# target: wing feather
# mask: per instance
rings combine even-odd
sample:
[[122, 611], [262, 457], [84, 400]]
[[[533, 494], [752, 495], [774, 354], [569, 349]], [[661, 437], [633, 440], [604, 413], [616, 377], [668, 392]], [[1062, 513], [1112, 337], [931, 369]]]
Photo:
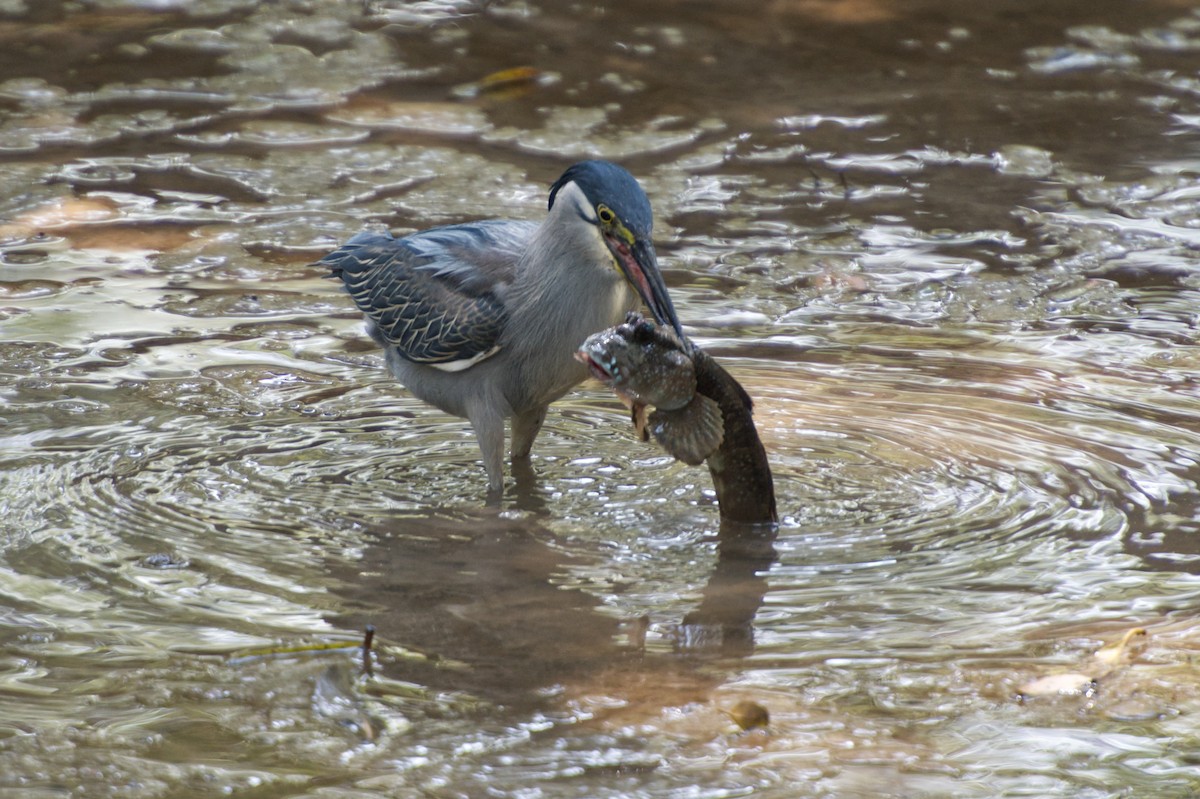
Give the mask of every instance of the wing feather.
[[536, 225], [524, 222], [496, 220], [435, 228], [398, 239], [387, 233], [363, 232], [317, 262], [331, 269], [330, 277], [338, 277], [360, 310], [373, 322], [382, 338], [408, 360], [452, 369], [464, 368], [493, 354], [509, 315], [504, 302], [505, 288], [512, 282], [522, 252]]

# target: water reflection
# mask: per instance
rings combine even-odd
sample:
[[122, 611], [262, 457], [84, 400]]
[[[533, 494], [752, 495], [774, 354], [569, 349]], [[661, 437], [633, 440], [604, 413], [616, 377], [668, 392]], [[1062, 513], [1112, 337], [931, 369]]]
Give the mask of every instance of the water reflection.
[[[710, 673], [705, 666], [752, 653], [753, 620], [768, 586], [765, 575], [775, 558], [771, 531], [728, 528], [720, 532], [716, 563], [692, 611], [678, 617], [679, 596], [662, 596], [660, 609], [675, 618], [654, 623], [668, 649], [647, 646], [648, 617], [620, 618], [592, 592], [565, 583], [570, 571], [587, 567], [587, 560], [569, 553], [551, 531], [505, 513], [464, 514], [449, 510], [373, 524], [359, 564], [330, 561], [331, 573], [341, 582], [342, 610], [333, 621], [342, 629], [372, 622], [383, 636], [436, 657], [385, 661], [386, 676], [438, 690], [467, 691], [476, 699], [503, 705], [510, 719], [515, 711], [519, 726], [496, 729], [485, 719], [467, 764], [437, 763], [435, 771], [452, 770], [465, 791], [484, 774], [494, 774], [498, 785], [545, 784], [586, 774], [590, 779], [656, 771], [667, 763], [657, 744], [635, 732], [642, 745], [612, 747], [608, 740], [623, 715], [649, 721], [674, 707], [718, 708], [712, 696], [724, 680], [721, 669]], [[709, 739], [727, 734], [728, 721], [706, 714], [695, 733]], [[551, 762], [542, 751], [548, 745], [562, 753]]]
[[[620, 619], [606, 612], [594, 594], [562, 584], [565, 574], [587, 562], [564, 551], [552, 532], [504, 512], [462, 517], [461, 511], [445, 515], [435, 512], [428, 516], [405, 517], [372, 526], [360, 564], [330, 563], [331, 573], [338, 577], [348, 606], [371, 609], [334, 619], [337, 626], [352, 629], [373, 625], [382, 636], [466, 665], [469, 671], [438, 674], [436, 664], [414, 678], [423, 685], [449, 684], [510, 703], [538, 698], [539, 690], [625, 667], [652, 673], [656, 670], [645, 649], [645, 617]], [[719, 533], [716, 565], [701, 590], [698, 605], [675, 622], [664, 622], [677, 654], [708, 657], [746, 656], [753, 651], [753, 621], [767, 588], [766, 574], [775, 558], [772, 530], [730, 526]]]

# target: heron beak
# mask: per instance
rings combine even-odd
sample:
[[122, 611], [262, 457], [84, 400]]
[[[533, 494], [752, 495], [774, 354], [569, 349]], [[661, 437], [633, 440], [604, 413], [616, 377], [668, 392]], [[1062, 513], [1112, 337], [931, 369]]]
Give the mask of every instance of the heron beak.
[[686, 352], [690, 353], [692, 348], [690, 341], [685, 336], [662, 277], [652, 243], [646, 240], [636, 240], [631, 246], [620, 240], [609, 239], [620, 269], [659, 323], [673, 328]]

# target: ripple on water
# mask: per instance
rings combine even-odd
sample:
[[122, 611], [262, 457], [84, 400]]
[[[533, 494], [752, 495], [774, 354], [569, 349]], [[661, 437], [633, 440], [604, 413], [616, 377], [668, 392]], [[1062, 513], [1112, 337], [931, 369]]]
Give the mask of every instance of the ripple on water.
[[[38, 25], [38, 42], [121, 42], [78, 69], [0, 83], [0, 149], [8, 154], [0, 345], [0, 549], [5, 605], [0, 642], [0, 786], [164, 797], [197, 792], [556, 795], [835, 796], [1012, 794], [1188, 790], [1195, 627], [1200, 420], [1197, 410], [1195, 162], [1173, 151], [1162, 164], [1146, 153], [1194, 135], [1196, 15], [1140, 31], [1075, 26], [1055, 48], [1003, 37], [972, 50], [970, 69], [927, 69], [920, 61], [953, 65], [976, 27], [934, 32], [897, 14], [893, 30], [911, 56], [897, 71], [890, 47], [859, 48], [867, 92], [845, 92], [839, 57], [809, 98], [743, 82], [725, 51], [701, 52], [710, 32], [748, 57], [796, 68], [793, 11], [772, 11], [760, 38], [744, 15], [707, 7], [669, 27], [647, 25], [597, 55], [604, 69], [580, 77], [563, 53], [539, 52], [554, 79], [521, 98], [446, 96], [482, 63], [514, 54], [509, 36], [553, 38], [610, 24], [552, 4], [409, 3], [135, 2], [63, 3], [63, 24]], [[415, 227], [511, 213], [539, 219], [559, 160], [570, 154], [633, 158], [653, 197], [671, 288], [721, 358], [754, 394], [785, 517], [769, 555], [739, 560], [720, 549], [709, 477], [636, 440], [616, 400], [593, 385], [552, 410], [529, 473], [514, 474], [501, 512], [481, 511], [484, 475], [470, 427], [420, 404], [388, 380], [340, 295], [300, 264], [367, 225]], [[513, 673], [542, 666], [519, 643], [567, 649], [546, 619], [620, 620], [629, 647], [611, 673], [546, 671], [549, 688], [513, 707], [459, 706], [410, 685], [349, 686], [315, 657], [217, 657], [247, 647], [347, 636], [338, 619], [360, 600], [375, 612], [440, 621], [471, 659], [415, 673], [474, 680], [498, 660]], [[1133, 617], [1151, 629], [1147, 661], [1102, 688], [1131, 698], [1015, 704], [1014, 686], [1089, 653]], [[726, 609], [743, 593], [750, 608], [738, 657], [710, 657], [696, 610], [707, 601]], [[720, 710], [745, 697], [771, 708], [769, 735], [726, 729]], [[1071, 129], [1058, 106], [1097, 115], [1120, 136], [1041, 136]], [[991, 89], [929, 80], [981, 73], [979, 59], [995, 59]], [[644, 114], [632, 99], [665, 100], [670, 115]], [[479, 589], [497, 574], [513, 583], [502, 595]], [[1117, 183], [1103, 169], [1148, 172]], [[500, 525], [497, 545], [470, 551]]]

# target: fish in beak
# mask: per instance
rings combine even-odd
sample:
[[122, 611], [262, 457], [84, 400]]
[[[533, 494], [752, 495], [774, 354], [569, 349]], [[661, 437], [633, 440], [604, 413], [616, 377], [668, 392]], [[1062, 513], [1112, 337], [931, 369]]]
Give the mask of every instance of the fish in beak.
[[[699, 393], [693, 357], [684, 352], [682, 343], [664, 327], [659, 327], [635, 313], [630, 313], [623, 324], [591, 335], [578, 349], [574, 358], [586, 365], [593, 376], [613, 389], [631, 410], [635, 428], [643, 441], [651, 435], [673, 457], [692, 465], [701, 463], [718, 449], [724, 438], [723, 414], [717, 402]], [[655, 411], [647, 413], [646, 406], [655, 406]]]
[[636, 239], [631, 246], [616, 236], [605, 236], [606, 241], [615, 258], [622, 273], [638, 293], [657, 321], [672, 328], [678, 336], [685, 352], [691, 353], [692, 345], [685, 335], [659, 269], [653, 244], [648, 240]]

